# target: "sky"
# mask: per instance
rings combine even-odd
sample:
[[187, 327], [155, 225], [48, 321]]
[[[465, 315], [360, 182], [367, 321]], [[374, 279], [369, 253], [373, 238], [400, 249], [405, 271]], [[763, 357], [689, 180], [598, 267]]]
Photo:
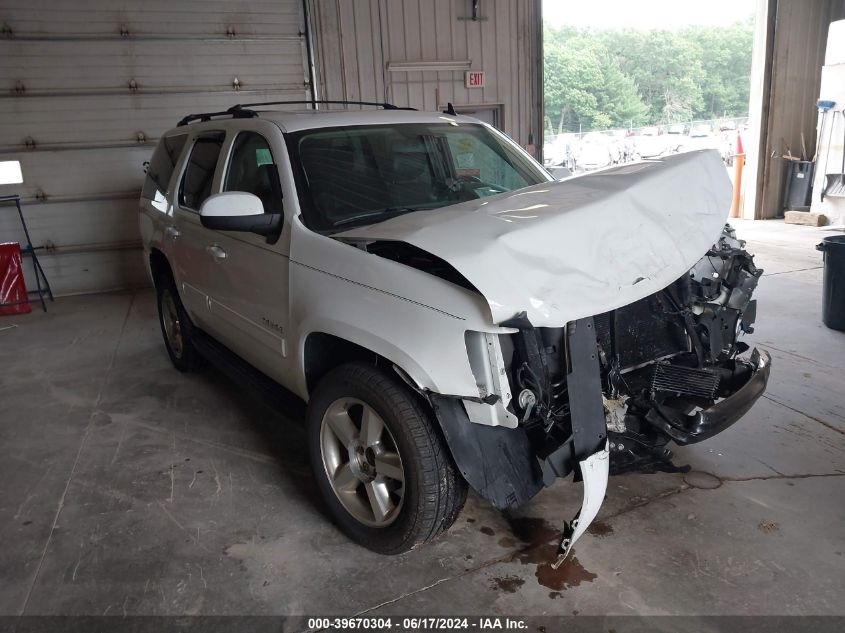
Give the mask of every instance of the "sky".
[[703, 2], [696, 0], [543, 0], [543, 16], [546, 24], [553, 27], [568, 26], [602, 28], [675, 29], [690, 25], [724, 25], [739, 21], [755, 14], [758, 0], [707, 0]]

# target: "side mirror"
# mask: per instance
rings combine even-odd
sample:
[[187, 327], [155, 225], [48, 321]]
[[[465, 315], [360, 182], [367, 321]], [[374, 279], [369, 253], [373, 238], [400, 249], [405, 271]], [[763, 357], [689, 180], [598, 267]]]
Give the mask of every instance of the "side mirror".
[[200, 207], [200, 220], [203, 227], [213, 230], [224, 231], [249, 232], [264, 236], [271, 236], [279, 234], [284, 216], [280, 213], [265, 214], [262, 201], [256, 196], [250, 193], [242, 192], [223, 192], [208, 197]]

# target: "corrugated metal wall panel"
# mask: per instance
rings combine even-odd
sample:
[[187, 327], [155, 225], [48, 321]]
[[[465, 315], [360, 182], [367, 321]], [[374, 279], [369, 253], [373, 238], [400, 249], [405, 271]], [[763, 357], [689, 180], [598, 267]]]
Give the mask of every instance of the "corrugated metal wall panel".
[[[61, 294], [66, 295], [108, 291], [139, 287], [150, 283], [141, 264], [141, 253], [137, 247], [125, 248], [114, 247], [109, 250], [101, 250], [85, 252], [53, 254], [40, 254], [39, 260], [51, 285], [55, 286], [54, 280], [61, 280]], [[34, 288], [34, 281], [30, 278], [31, 274], [29, 263], [25, 262], [24, 270], [28, 286]]]
[[[387, 100], [398, 105], [433, 111], [451, 101], [456, 107], [486, 105], [500, 107], [502, 129], [522, 144], [528, 144], [529, 133], [536, 139], [541, 136], [542, 60], [540, 56], [541, 10], [539, 1], [488, 0], [480, 4], [480, 20], [466, 20], [471, 14], [471, 3], [458, 0], [361, 0], [351, 3], [340, 0], [313, 0], [316, 29], [321, 35], [317, 48], [323, 97], [327, 99]], [[486, 86], [479, 89], [466, 89], [463, 70], [435, 71], [399, 71], [387, 69], [390, 63], [470, 61], [472, 69], [485, 71]], [[381, 32], [381, 40], [370, 38], [373, 32]], [[371, 73], [369, 63], [364, 66], [362, 60], [374, 60]]]
[[297, 36], [301, 30], [301, 8], [298, 3], [273, 0], [254, 0], [235, 2], [228, 0], [149, 0], [134, 2], [115, 2], [111, 0], [76, 0], [69, 2], [58, 0], [4, 0], [0, 26], [5, 23], [18, 35], [62, 35], [85, 34], [89, 35], [120, 34], [120, 27], [125, 25], [131, 35], [151, 35], [155, 36], [192, 34], [207, 37], [214, 35], [225, 36], [229, 27], [233, 27], [237, 36]]
[[209, 111], [224, 109], [240, 101], [262, 101], [303, 98], [302, 89], [287, 91], [234, 91], [230, 88], [214, 92], [171, 94], [149, 94], [63, 97], [59, 99], [52, 97], [0, 98], [0, 108], [5, 114], [0, 120], [0, 157], [10, 151], [23, 151], [27, 136], [31, 136], [38, 146], [71, 143], [102, 143], [135, 141], [139, 131], [148, 139], [154, 139], [171, 127], [188, 112]]
[[153, 150], [152, 146], [124, 147], [83, 150], [28, 152], [14, 155], [15, 159], [20, 160], [25, 184], [12, 186], [22, 198], [36, 198], [40, 189], [49, 196], [94, 196], [98, 194], [137, 190], [140, 196], [140, 186], [143, 179], [143, 163], [148, 160]]
[[[28, 199], [24, 211], [30, 221], [34, 243], [56, 245], [41, 261], [57, 293], [69, 293], [134, 285], [146, 282], [139, 251], [126, 248], [137, 241], [137, 199], [126, 198], [127, 192], [139, 192], [143, 178], [142, 163], [150, 157], [155, 139], [188, 112], [219, 110], [241, 101], [309, 98], [308, 65], [302, 0], [231, 2], [223, 0], [80, 0], [71, 4], [54, 0], [4, 0], [0, 14], [0, 160], [20, 159], [26, 184], [0, 186], [0, 194], [18, 193]], [[12, 208], [0, 207], [0, 239], [17, 239], [20, 234]], [[46, 194], [46, 204], [31, 200]], [[236, 76], [242, 90], [232, 87]]]
[[[53, 246], [63, 249], [95, 244], [103, 246], [113, 243], [119, 245], [138, 241], [137, 199], [132, 198], [27, 205], [24, 209], [30, 234], [35, 244]], [[16, 213], [2, 213], [0, 217], [0, 232], [7, 240], [20, 241], [24, 237]]]
[[112, 89], [128, 92], [129, 81], [134, 80], [139, 90], [155, 90], [161, 88], [196, 89], [200, 90], [232, 88], [233, 77], [237, 77], [244, 87], [264, 88], [281, 85], [297, 87], [301, 90], [308, 73], [302, 59], [302, 41], [297, 40], [212, 40], [146, 40], [120, 39], [96, 41], [76, 40], [28, 41], [0, 40], [0, 84], [14, 90], [17, 81], [22, 81], [26, 92], [36, 94], [42, 91], [68, 91]]

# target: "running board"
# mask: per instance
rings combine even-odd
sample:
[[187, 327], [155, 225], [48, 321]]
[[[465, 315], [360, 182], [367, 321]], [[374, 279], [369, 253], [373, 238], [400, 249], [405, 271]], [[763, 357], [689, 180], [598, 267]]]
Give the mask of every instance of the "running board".
[[192, 342], [197, 351], [214, 367], [234, 382], [256, 397], [273, 410], [286, 413], [295, 419], [304, 420], [306, 404], [303, 400], [242, 359], [226, 347], [202, 331], [194, 328], [192, 332]]

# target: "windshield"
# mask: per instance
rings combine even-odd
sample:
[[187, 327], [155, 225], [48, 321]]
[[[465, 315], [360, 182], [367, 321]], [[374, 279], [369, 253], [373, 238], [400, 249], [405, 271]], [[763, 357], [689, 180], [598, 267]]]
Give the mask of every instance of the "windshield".
[[401, 214], [428, 210], [511, 191], [547, 181], [551, 178], [538, 166], [519, 152], [507, 138], [482, 125], [446, 122], [436, 123], [335, 127], [286, 134], [305, 225], [315, 231], [332, 232], [381, 221]]

